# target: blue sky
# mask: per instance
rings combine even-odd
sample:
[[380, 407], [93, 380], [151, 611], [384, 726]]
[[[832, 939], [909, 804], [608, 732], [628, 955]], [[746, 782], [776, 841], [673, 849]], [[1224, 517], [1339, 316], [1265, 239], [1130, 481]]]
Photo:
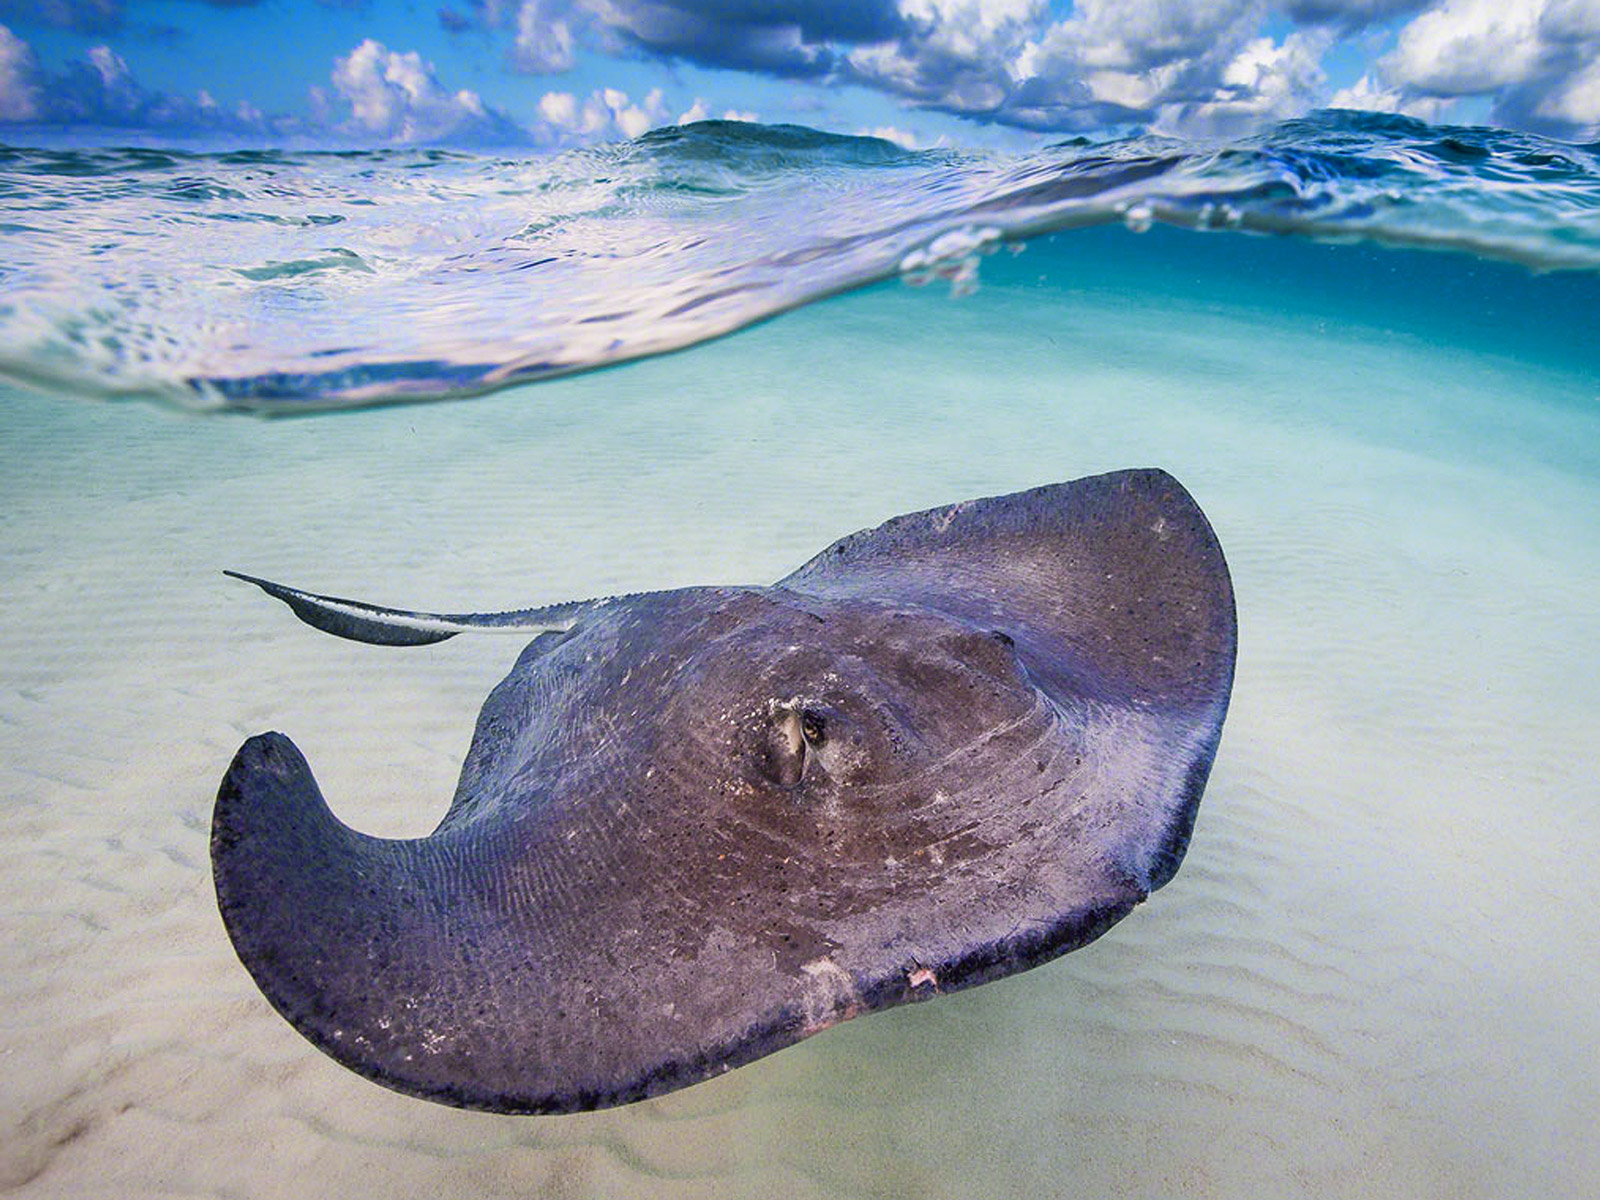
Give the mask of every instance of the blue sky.
[[1183, 134], [1226, 135], [1329, 104], [1401, 112], [1433, 120], [1501, 124], [1579, 140], [1600, 138], [1600, 0], [811, 0], [113, 0], [0, 0], [0, 136], [15, 139], [30, 129], [369, 144], [569, 145], [633, 135], [653, 126], [708, 116], [795, 122], [848, 133], [873, 132], [905, 143], [1018, 146], [1071, 133], [1139, 125]]

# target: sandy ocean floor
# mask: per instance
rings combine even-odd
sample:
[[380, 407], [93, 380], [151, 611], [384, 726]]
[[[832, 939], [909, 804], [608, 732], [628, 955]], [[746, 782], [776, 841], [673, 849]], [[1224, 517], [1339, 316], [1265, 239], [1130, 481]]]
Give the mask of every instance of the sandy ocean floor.
[[[894, 285], [830, 302], [687, 354], [463, 403], [264, 423], [0, 391], [0, 1192], [30, 1197], [974, 1197], [1565, 1197], [1589, 1194], [1600, 1175], [1600, 961], [1592, 865], [1600, 847], [1600, 385], [1592, 371], [1441, 342], [1436, 330], [1327, 305], [1275, 310], [1228, 290], [1136, 298], [1070, 282], [1042, 292], [1018, 277], [958, 304]], [[850, 1024], [702, 1086], [615, 1112], [535, 1119], [464, 1114], [389, 1093], [326, 1060], [271, 1011], [231, 952], [212, 894], [206, 840], [216, 782], [244, 737], [274, 727], [298, 741], [340, 817], [373, 834], [422, 835], [443, 814], [478, 706], [521, 648], [516, 638], [476, 637], [403, 652], [332, 641], [219, 571], [230, 566], [322, 591], [420, 608], [491, 609], [615, 591], [775, 579], [838, 535], [900, 512], [1136, 464], [1168, 467], [1210, 514], [1235, 573], [1242, 647], [1232, 710], [1188, 861], [1173, 883], [1094, 946], [1023, 976]]]

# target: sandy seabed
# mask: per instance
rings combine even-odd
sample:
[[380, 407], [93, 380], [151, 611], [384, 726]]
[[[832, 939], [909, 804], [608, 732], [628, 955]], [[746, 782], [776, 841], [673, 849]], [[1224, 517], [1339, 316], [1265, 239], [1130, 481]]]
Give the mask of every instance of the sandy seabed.
[[[0, 1191], [26, 1196], [412, 1197], [1579, 1197], [1600, 1177], [1600, 912], [1593, 879], [1600, 829], [1600, 389], [1583, 371], [1474, 351], [1336, 314], [1036, 292], [1016, 285], [955, 305], [893, 286], [828, 303], [691, 353], [475, 401], [271, 422], [0, 392]], [[230, 566], [322, 591], [426, 609], [493, 609], [618, 591], [776, 579], [836, 536], [906, 510], [1139, 464], [1168, 467], [1211, 516], [1235, 574], [1242, 636], [1234, 703], [1188, 862], [1171, 885], [1094, 946], [1018, 978], [855, 1022], [697, 1088], [613, 1112], [531, 1120], [461, 1113], [386, 1092], [319, 1055], [267, 1006], [232, 953], [215, 908], [206, 849], [213, 790], [242, 739], [273, 727], [297, 740], [340, 817], [373, 834], [422, 835], [443, 813], [479, 704], [521, 648], [515, 637], [462, 638], [409, 652], [351, 645], [320, 636], [219, 570]]]

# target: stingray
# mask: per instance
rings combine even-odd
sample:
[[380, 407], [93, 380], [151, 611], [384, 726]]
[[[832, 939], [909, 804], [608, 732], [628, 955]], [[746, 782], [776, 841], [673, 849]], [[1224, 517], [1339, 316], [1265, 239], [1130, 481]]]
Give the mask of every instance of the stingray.
[[432, 835], [405, 841], [364, 836], [333, 816], [297, 747], [279, 732], [252, 737], [236, 755], [217, 794], [211, 848], [220, 913], [240, 958], [272, 1005], [315, 1045], [357, 1073], [402, 1092], [464, 1108], [521, 1113], [569, 1112], [623, 1104], [694, 1083], [790, 1045], [842, 1020], [1018, 973], [1091, 942], [1172, 877], [1185, 853], [1222, 728], [1234, 672], [1237, 624], [1230, 578], [1211, 526], [1183, 487], [1161, 470], [1134, 470], [927, 510], [843, 538], [771, 587], [693, 587], [490, 614], [430, 615], [328, 597], [243, 575], [318, 629], [365, 642], [412, 646], [482, 629], [537, 632], [483, 706], [450, 808]]

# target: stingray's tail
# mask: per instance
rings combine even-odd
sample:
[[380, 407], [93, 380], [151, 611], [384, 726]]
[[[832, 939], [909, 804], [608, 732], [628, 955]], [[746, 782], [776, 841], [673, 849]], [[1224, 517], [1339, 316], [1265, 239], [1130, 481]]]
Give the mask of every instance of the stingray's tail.
[[339, 637], [372, 644], [400, 646], [423, 645], [445, 640], [461, 632], [490, 631], [529, 633], [569, 630], [586, 611], [611, 602], [609, 598], [565, 602], [529, 609], [490, 613], [434, 614], [378, 606], [359, 601], [317, 594], [226, 569], [223, 574], [258, 586], [269, 595], [284, 602], [304, 623]]

